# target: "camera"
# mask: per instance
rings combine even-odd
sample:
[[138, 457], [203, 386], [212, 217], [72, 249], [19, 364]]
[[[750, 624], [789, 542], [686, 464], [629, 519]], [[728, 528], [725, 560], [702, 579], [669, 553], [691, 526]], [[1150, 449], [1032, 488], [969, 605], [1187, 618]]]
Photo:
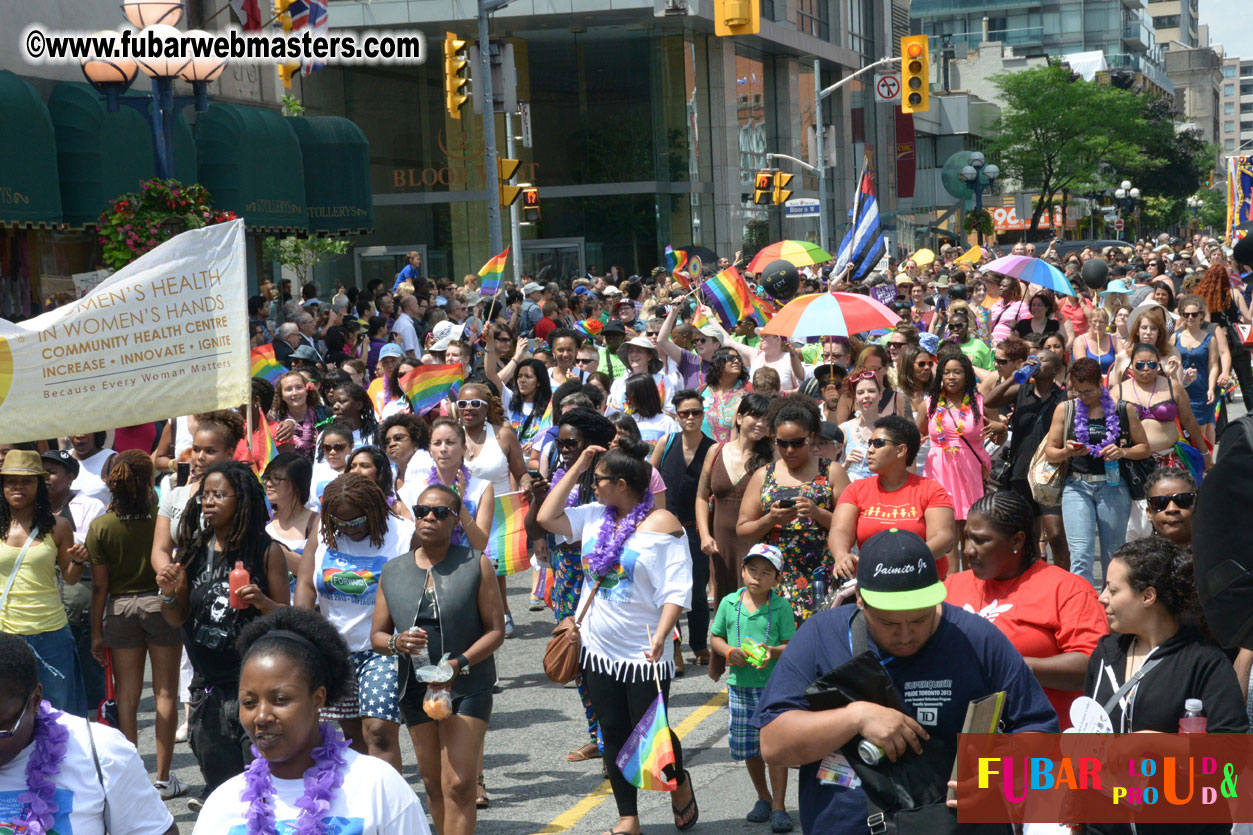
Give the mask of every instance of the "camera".
[[228, 632], [222, 629], [201, 624], [196, 627], [194, 634], [194, 641], [199, 645], [211, 650], [223, 650], [230, 644], [230, 636]]

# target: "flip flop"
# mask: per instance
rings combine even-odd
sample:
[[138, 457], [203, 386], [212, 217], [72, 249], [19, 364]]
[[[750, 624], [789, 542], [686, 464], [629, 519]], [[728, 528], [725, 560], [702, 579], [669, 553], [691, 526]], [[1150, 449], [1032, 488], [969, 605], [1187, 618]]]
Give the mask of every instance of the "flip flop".
[[[600, 755], [596, 743], [588, 743], [581, 747], [570, 751], [567, 756], [567, 761], [572, 763], [586, 761], [594, 759], [599, 759]], [[590, 747], [591, 753], [586, 753]]]
[[[694, 827], [699, 819], [699, 808], [697, 804], [694, 787], [691, 783], [690, 773], [686, 768], [683, 772], [684, 777], [684, 781], [690, 788], [691, 792], [691, 796], [687, 804], [681, 809], [675, 809], [672, 803], [672, 812], [676, 821], [676, 828], [680, 831], [686, 831]], [[678, 821], [686, 817], [691, 811], [692, 817], [686, 824], [680, 825]]]

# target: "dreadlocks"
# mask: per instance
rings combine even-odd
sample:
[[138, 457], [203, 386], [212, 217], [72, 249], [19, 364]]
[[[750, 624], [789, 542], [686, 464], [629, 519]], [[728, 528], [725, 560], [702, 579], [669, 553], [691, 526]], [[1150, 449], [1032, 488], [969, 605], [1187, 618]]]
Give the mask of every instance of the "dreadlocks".
[[344, 473], [333, 480], [325, 487], [321, 499], [321, 514], [320, 519], [321, 539], [330, 548], [336, 548], [339, 529], [330, 510], [341, 502], [354, 506], [367, 520], [366, 525], [370, 542], [376, 547], [381, 546], [385, 539], [389, 524], [389, 518], [394, 515], [388, 505], [382, 490], [374, 481], [359, 473]]
[[[258, 479], [249, 467], [239, 462], [231, 461], [215, 465], [205, 472], [202, 485], [213, 475], [221, 475], [236, 497], [234, 513], [230, 528], [222, 542], [223, 548], [222, 560], [230, 552], [240, 552], [246, 568], [256, 576], [265, 576], [265, 558], [271, 543], [271, 537], [264, 531], [267, 520], [265, 497]], [[184, 523], [180, 524], [176, 561], [187, 563], [215, 536], [214, 528], [203, 525], [201, 514], [201, 494], [189, 498], [183, 514]]]
[[120, 517], [144, 517], [151, 513], [151, 488], [154, 470], [150, 457], [137, 450], [128, 450], [118, 454], [106, 479], [106, 485], [112, 497], [107, 509]]
[[[49, 489], [46, 478], [36, 477], [36, 492], [32, 533], [37, 530], [44, 537], [50, 536], [55, 528], [56, 519], [52, 511]], [[7, 499], [3, 494], [3, 486], [5, 482], [6, 476], [0, 476], [0, 541], [7, 537], [10, 530], [12, 518], [11, 509]]]

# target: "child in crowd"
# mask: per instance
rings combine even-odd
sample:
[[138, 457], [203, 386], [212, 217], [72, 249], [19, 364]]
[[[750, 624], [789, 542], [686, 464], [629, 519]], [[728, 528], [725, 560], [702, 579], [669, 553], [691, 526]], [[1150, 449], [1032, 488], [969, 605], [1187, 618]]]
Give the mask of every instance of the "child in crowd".
[[[789, 604], [774, 590], [782, 567], [782, 554], [777, 547], [758, 543], [744, 556], [741, 571], [744, 587], [724, 597], [719, 604], [711, 631], [710, 645], [713, 651], [725, 657], [728, 664], [729, 741], [732, 759], [745, 762], [758, 799], [746, 818], [750, 822], [770, 821], [773, 832], [790, 832], [794, 824], [785, 808], [787, 768], [770, 766], [769, 770], [770, 784], [767, 788], [766, 767], [759, 748], [759, 732], [750, 721], [766, 683], [785, 647], [796, 631]], [[758, 663], [748, 654], [757, 649], [748, 643], [749, 639], [765, 650], [765, 657]]]
[[778, 396], [781, 392], [781, 381], [779, 373], [774, 369], [767, 366], [763, 366], [754, 372], [751, 379], [752, 392], [768, 396]]

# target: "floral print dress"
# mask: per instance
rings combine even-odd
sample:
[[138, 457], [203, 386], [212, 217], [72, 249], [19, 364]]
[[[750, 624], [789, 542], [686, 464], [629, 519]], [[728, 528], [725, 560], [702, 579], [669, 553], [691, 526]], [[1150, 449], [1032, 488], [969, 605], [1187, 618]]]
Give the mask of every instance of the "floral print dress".
[[[813, 578], [816, 571], [822, 567], [827, 578], [832, 575], [834, 561], [829, 549], [827, 531], [813, 520], [799, 516], [785, 525], [774, 527], [765, 537], [765, 542], [779, 548], [783, 557], [783, 567], [776, 590], [791, 604], [797, 628], [813, 613], [818, 602], [814, 598]], [[772, 504], [779, 499], [804, 497], [810, 499], [816, 505], [830, 511], [835, 508], [828, 475], [831, 462], [825, 459], [819, 459], [819, 473], [813, 481], [799, 486], [781, 486], [776, 479], [777, 462], [767, 468], [762, 489], [761, 505], [763, 512], [767, 512]]]

